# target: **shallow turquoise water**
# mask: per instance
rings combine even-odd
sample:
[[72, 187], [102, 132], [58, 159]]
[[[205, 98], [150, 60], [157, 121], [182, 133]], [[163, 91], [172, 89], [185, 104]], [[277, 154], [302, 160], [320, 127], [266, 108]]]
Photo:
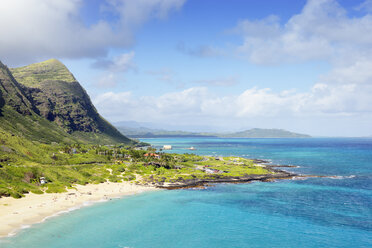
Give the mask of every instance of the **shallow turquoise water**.
[[207, 139], [185, 138], [183, 139], [148, 139], [144, 141], [157, 145], [172, 144], [176, 149], [171, 152], [191, 152], [183, 149], [194, 145], [197, 154], [235, 155], [256, 158], [269, 158], [275, 163], [299, 165], [301, 167], [293, 170], [299, 173], [329, 175], [338, 175], [340, 179], [320, 178], [292, 181], [287, 180], [268, 183], [259, 182], [248, 184], [222, 184], [202, 190], [180, 190], [153, 192], [98, 204], [54, 218], [25, 230], [14, 237], [1, 240], [0, 247], [184, 247], [372, 247], [372, 139]]

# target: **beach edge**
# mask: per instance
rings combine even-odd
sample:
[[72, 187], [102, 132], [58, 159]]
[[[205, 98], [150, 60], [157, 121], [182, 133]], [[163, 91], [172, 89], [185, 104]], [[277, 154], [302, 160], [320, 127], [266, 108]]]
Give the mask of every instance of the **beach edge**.
[[118, 198], [135, 195], [142, 193], [160, 190], [162, 190], [154, 186], [149, 186], [139, 185], [132, 182], [120, 182], [118, 183], [108, 182], [97, 184], [77, 185], [63, 193], [49, 193], [39, 194], [27, 193], [24, 198], [17, 199], [10, 197], [4, 197], [0, 198], [0, 238], [4, 238], [16, 235], [22, 229], [30, 227], [35, 224], [40, 223], [49, 218], [100, 202], [107, 201], [114, 198]]

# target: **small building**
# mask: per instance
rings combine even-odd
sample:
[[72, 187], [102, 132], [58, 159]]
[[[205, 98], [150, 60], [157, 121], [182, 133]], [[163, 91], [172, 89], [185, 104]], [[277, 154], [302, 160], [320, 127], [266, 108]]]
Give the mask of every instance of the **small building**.
[[172, 150], [172, 146], [170, 145], [164, 145], [163, 148], [165, 150]]
[[153, 153], [147, 153], [143, 155], [146, 157], [151, 157], [159, 159], [160, 157], [160, 155]]
[[40, 184], [42, 184], [42, 185], [47, 183], [47, 179], [46, 181], [45, 177], [40, 177]]

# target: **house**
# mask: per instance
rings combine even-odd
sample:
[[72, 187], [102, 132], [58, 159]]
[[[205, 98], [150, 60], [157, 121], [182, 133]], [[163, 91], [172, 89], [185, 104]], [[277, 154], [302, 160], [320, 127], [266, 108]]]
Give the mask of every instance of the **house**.
[[47, 179], [46, 181], [45, 177], [40, 177], [40, 184], [42, 184], [42, 185], [47, 183]]
[[172, 150], [172, 146], [170, 145], [164, 145], [163, 148], [165, 150]]
[[159, 159], [160, 157], [160, 155], [153, 153], [147, 153], [143, 155], [146, 157], [151, 157]]

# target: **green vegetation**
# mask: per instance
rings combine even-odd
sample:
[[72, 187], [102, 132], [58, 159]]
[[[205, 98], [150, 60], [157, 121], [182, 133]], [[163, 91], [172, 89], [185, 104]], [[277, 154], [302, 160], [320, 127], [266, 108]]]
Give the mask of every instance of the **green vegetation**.
[[190, 154], [177, 154], [157, 153], [152, 147], [145, 150], [133, 146], [141, 143], [128, 139], [98, 114], [88, 95], [63, 64], [56, 60], [50, 60], [44, 62], [13, 69], [14, 77], [9, 69], [0, 62], [0, 196], [11, 196], [15, 198], [19, 198], [30, 192], [38, 194], [63, 192], [77, 184], [84, 185], [90, 183], [96, 184], [108, 181], [113, 182], [132, 181], [139, 184], [149, 184], [161, 186], [165, 183], [185, 183], [195, 180], [243, 177], [250, 175], [273, 173], [264, 168], [253, 165], [252, 161], [240, 158], [225, 158], [203, 157]]
[[12, 134], [22, 136], [28, 139], [46, 143], [55, 142], [71, 143], [112, 144], [126, 143], [127, 144], [134, 144], [135, 142], [122, 135], [119, 131], [98, 114], [89, 97], [86, 92], [62, 63], [57, 60], [54, 59], [19, 68], [14, 68], [10, 70], [0, 62], [0, 128]]
[[[23, 197], [26, 193], [31, 192], [40, 194], [64, 192], [76, 184], [100, 183], [108, 181], [114, 182], [131, 181], [141, 184], [149, 184], [161, 185], [165, 183], [182, 183], [188, 180], [237, 177], [255, 174], [267, 174], [272, 173], [262, 167], [254, 166], [252, 161], [247, 159], [230, 157], [223, 158], [205, 157], [189, 154], [178, 154], [156, 153], [155, 149], [150, 148], [143, 150], [121, 145], [109, 146], [82, 144], [45, 144], [20, 137], [0, 130], [0, 196], [11, 196], [17, 198]], [[47, 180], [47, 184], [40, 184], [42, 176]], [[211, 173], [207, 171], [216, 170]]]
[[206, 156], [205, 157], [187, 154], [179, 155], [181, 154], [173, 154], [173, 164], [172, 168], [176, 168], [174, 169], [166, 170], [162, 168], [150, 167], [151, 173], [149, 174], [145, 172], [143, 178], [145, 182], [166, 183], [185, 182], [186, 180], [205, 179], [220, 179], [234, 177], [242, 177], [250, 175], [256, 175], [271, 174], [265, 167], [255, 166], [251, 160], [242, 158], [232, 157], [228, 157], [218, 158]]
[[12, 68], [11, 71], [14, 77], [19, 81], [26, 86], [35, 88], [40, 87], [40, 83], [46, 80], [61, 81], [67, 82], [69, 83], [76, 82], [76, 80], [72, 74], [68, 70], [61, 62], [55, 59], [51, 59], [46, 61], [29, 65], [27, 66], [16, 68]]
[[5, 105], [2, 110], [2, 116], [0, 116], [0, 129], [9, 134], [14, 135], [21, 136], [27, 139], [36, 141], [44, 143], [59, 142], [68, 143], [77, 143], [78, 141], [86, 143], [85, 139], [79, 139], [67, 133], [61, 128], [57, 126], [53, 123], [41, 117], [34, 113], [27, 115], [22, 115], [10, 107]]

